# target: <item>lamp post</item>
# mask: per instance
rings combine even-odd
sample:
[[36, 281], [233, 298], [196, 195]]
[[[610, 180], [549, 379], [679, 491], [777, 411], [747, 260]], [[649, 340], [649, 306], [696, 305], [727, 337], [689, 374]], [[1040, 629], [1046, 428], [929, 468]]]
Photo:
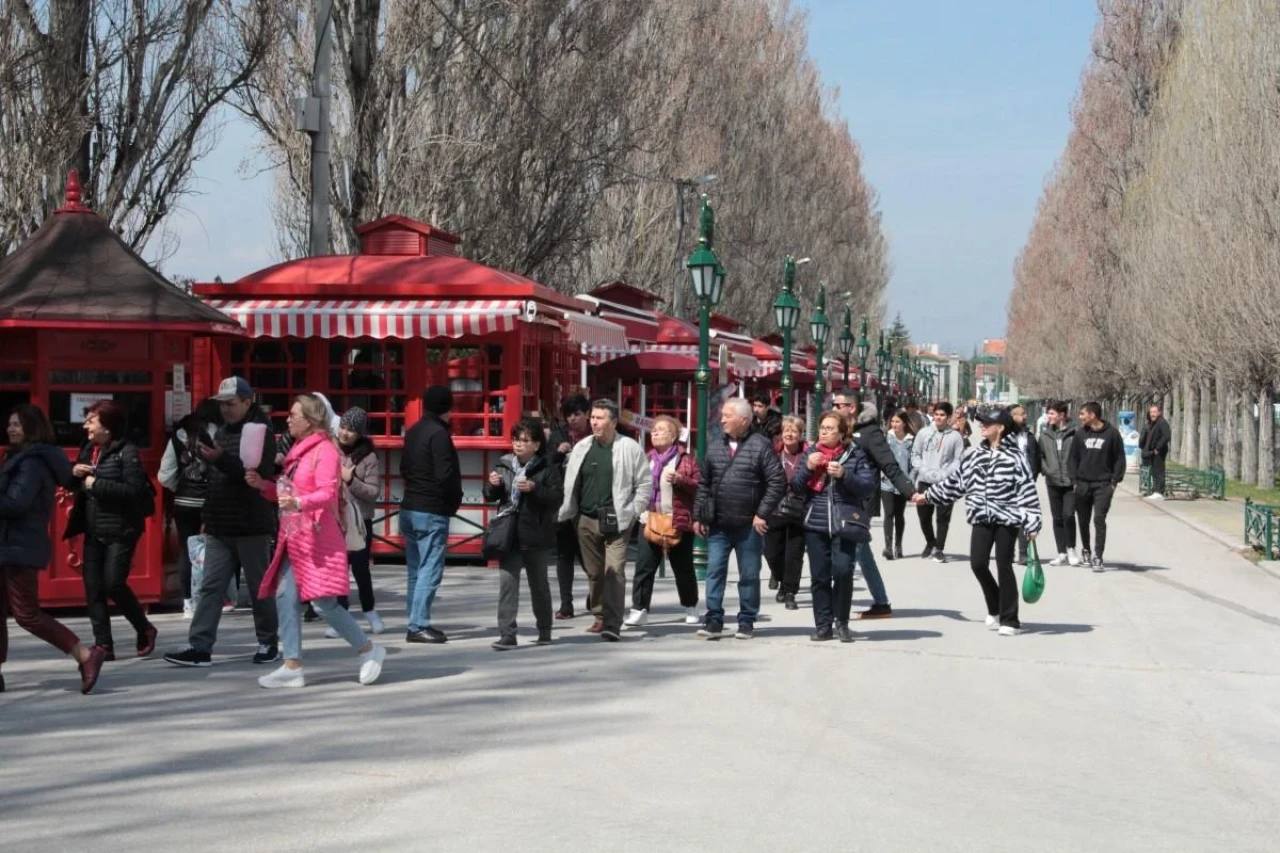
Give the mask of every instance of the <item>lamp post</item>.
[[882, 412], [892, 405], [891, 401], [893, 394], [893, 362], [892, 339], [886, 339], [884, 344], [883, 359], [880, 365], [880, 374], [882, 390], [882, 398], [880, 408]]
[[[695, 377], [698, 401], [696, 456], [700, 469], [705, 461], [709, 414], [709, 338], [711, 309], [721, 300], [725, 278], [725, 271], [712, 249], [714, 234], [714, 214], [708, 198], [704, 193], [702, 197], [699, 243], [686, 262], [695, 296], [699, 305], [699, 362]], [[705, 537], [694, 537], [693, 558], [696, 577], [705, 581], [708, 555]]]
[[825, 285], [821, 285], [818, 292], [817, 307], [811, 322], [811, 336], [816, 345], [816, 355], [815, 404], [809, 413], [810, 434], [816, 439], [820, 411], [823, 405], [826, 391], [825, 384], [824, 347], [829, 335], [830, 325], [825, 313]]
[[856, 344], [859, 359], [860, 371], [859, 375], [860, 383], [857, 398], [859, 403], [863, 402], [867, 380], [866, 369], [870, 348], [870, 343], [867, 336], [868, 332], [868, 317], [864, 314], [861, 321], [859, 336]]
[[791, 361], [792, 335], [799, 322], [800, 304], [793, 291], [796, 263], [795, 258], [789, 255], [784, 258], [783, 290], [774, 303], [775, 318], [783, 339], [782, 380], [783, 412], [788, 415], [792, 413], [792, 388]]
[[849, 386], [850, 357], [854, 346], [854, 339], [851, 327], [851, 311], [847, 305], [844, 310], [843, 323], [843, 329], [838, 343], [843, 362], [844, 369], [842, 390], [847, 393]]

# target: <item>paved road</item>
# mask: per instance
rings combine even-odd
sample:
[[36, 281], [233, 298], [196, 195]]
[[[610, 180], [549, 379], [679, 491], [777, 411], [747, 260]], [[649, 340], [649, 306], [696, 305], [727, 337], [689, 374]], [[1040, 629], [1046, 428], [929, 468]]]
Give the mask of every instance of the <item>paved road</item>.
[[[249, 616], [226, 616], [217, 667], [183, 671], [154, 660], [109, 664], [95, 697], [77, 695], [73, 668], [23, 634], [5, 668], [11, 691], [0, 697], [0, 846], [6, 851], [423, 851], [912, 851], [1274, 851], [1280, 823], [1280, 582], [1169, 516], [1120, 495], [1112, 515], [1111, 573], [1052, 569], [1043, 601], [1023, 609], [1027, 635], [1002, 639], [984, 629], [978, 589], [963, 561], [942, 566], [910, 558], [884, 567], [897, 618], [874, 623], [853, 646], [809, 643], [809, 612], [787, 613], [772, 603], [755, 641], [698, 642], [677, 619], [673, 584], [660, 583], [657, 623], [613, 646], [583, 635], [584, 621], [557, 624], [555, 647], [491, 652], [497, 583], [483, 570], [450, 571], [438, 619], [454, 639], [445, 647], [405, 647], [394, 634], [384, 682], [364, 689], [355, 684], [355, 659], [308, 625], [308, 689], [273, 693], [255, 687]], [[389, 567], [377, 576], [385, 611], [402, 627], [403, 579]], [[185, 623], [171, 614], [160, 618], [162, 647], [179, 643]], [[949, 550], [964, 553], [968, 531], [959, 530]]]

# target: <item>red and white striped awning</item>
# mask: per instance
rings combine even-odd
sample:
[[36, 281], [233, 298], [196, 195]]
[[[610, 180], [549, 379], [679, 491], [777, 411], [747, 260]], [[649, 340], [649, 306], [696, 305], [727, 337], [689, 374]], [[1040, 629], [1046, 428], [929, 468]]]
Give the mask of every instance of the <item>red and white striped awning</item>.
[[239, 321], [253, 337], [348, 338], [451, 338], [511, 331], [519, 320], [530, 321], [538, 314], [536, 302], [521, 300], [379, 300], [375, 301], [271, 300], [207, 300], [209, 304]]
[[567, 313], [564, 318], [565, 333], [570, 341], [587, 347], [594, 352], [604, 352], [625, 353], [629, 350], [625, 327], [608, 320], [585, 314]]

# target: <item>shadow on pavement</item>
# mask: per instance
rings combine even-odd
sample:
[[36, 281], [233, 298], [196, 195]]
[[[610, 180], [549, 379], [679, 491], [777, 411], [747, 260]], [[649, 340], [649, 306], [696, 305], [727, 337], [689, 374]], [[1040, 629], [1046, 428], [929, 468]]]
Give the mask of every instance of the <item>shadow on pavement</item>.
[[1067, 634], [1089, 633], [1094, 630], [1094, 626], [1087, 624], [1065, 624], [1031, 623], [1023, 622], [1023, 633], [1030, 634], [1060, 635]]

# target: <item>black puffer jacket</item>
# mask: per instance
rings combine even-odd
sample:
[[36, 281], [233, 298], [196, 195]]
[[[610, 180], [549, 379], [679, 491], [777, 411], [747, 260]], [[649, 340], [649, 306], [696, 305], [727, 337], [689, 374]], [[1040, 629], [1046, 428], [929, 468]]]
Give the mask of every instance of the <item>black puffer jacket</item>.
[[[914, 486], [898, 464], [878, 419], [878, 411], [873, 403], [862, 403], [851, 437], [855, 445], [863, 451], [873, 468], [888, 478], [899, 494], [909, 497], [916, 492]], [[874, 516], [879, 515], [880, 501], [877, 494], [873, 493], [867, 500], [865, 507]]]
[[11, 450], [0, 469], [0, 566], [45, 568], [52, 557], [49, 527], [53, 512], [56, 488], [60, 485], [71, 485], [72, 466], [62, 448], [41, 444], [34, 444]]
[[448, 426], [435, 413], [427, 413], [407, 431], [401, 458], [400, 469], [403, 485], [402, 510], [423, 512], [448, 517], [456, 514], [462, 502], [462, 488], [458, 454], [453, 443]]
[[774, 514], [787, 488], [785, 473], [771, 442], [763, 435], [752, 431], [739, 443], [736, 455], [731, 456], [728, 435], [712, 443], [707, 450], [695, 499], [693, 517], [695, 521], [708, 522], [703, 513], [703, 507], [708, 495], [714, 495], [715, 516], [711, 523], [718, 527], [735, 527], [750, 524], [755, 516], [767, 519]]
[[[210, 466], [208, 492], [201, 516], [208, 534], [224, 537], [268, 535], [275, 533], [278, 507], [263, 496], [262, 492], [249, 486], [245, 481], [245, 469], [239, 455], [241, 435], [245, 423], [268, 423], [257, 407], [252, 407], [244, 422], [220, 425], [214, 437], [214, 442], [223, 452]], [[272, 479], [276, 473], [277, 446], [273, 432], [268, 426], [261, 463], [256, 470], [263, 479]]]
[[[563, 476], [548, 454], [532, 458], [524, 475], [535, 484], [532, 491], [521, 494], [517, 517], [517, 539], [520, 549], [549, 548], [556, 543], [557, 515], [564, 498]], [[486, 477], [483, 489], [485, 501], [497, 502], [504, 506], [510, 501], [517, 464], [514, 454], [506, 454], [500, 458], [494, 469], [502, 478], [502, 486], [493, 486]]]
[[[141, 535], [145, 522], [144, 509], [148, 501], [155, 500], [136, 448], [130, 443], [118, 439], [102, 449], [93, 475], [96, 482], [87, 490], [83, 480], [73, 480], [77, 493], [74, 506], [64, 534], [64, 540], [85, 534], [103, 542], [129, 541]], [[91, 464], [94, 445], [86, 444], [79, 453], [77, 463]]]

